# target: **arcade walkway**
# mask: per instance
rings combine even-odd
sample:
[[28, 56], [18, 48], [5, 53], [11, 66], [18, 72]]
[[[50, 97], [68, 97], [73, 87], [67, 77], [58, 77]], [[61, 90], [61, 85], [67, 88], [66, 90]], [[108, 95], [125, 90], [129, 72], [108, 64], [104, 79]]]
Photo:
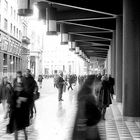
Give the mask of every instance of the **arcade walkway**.
[[[49, 79], [50, 80], [45, 80], [43, 84], [43, 88], [41, 91], [41, 98], [37, 101], [36, 102], [37, 110], [37, 114], [35, 118], [33, 119], [32, 124], [28, 129], [29, 140], [71, 140], [71, 132], [73, 128], [74, 116], [75, 116], [76, 108], [76, 101], [75, 103], [76, 95], [75, 97], [77, 88], [74, 92], [66, 92], [63, 97], [64, 101], [62, 102], [58, 102], [57, 99], [57, 90], [53, 88], [53, 81]], [[121, 113], [121, 105], [116, 103], [114, 101], [110, 108], [107, 110], [106, 119], [105, 121], [101, 121], [98, 125], [99, 132], [102, 140], [140, 140], [140, 122], [123, 121], [123, 119]], [[5, 127], [8, 121], [9, 120], [3, 120], [2, 108], [0, 104], [0, 140], [14, 140], [13, 135], [9, 135], [5, 133]], [[21, 133], [20, 131], [20, 139], [18, 140], [24, 140], [22, 131]]]

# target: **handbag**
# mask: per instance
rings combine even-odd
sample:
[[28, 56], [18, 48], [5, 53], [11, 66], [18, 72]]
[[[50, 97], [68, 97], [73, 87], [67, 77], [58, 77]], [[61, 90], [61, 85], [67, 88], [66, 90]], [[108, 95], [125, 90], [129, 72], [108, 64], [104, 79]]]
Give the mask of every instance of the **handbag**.
[[34, 100], [36, 100], [40, 98], [40, 91], [39, 93], [38, 91], [34, 93]]

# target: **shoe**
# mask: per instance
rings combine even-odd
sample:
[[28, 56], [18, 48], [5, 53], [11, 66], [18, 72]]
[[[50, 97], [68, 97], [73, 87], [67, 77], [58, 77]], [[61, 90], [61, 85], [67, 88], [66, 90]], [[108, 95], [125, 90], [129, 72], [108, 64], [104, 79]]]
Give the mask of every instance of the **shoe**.
[[63, 99], [59, 99], [59, 101], [65, 101]]

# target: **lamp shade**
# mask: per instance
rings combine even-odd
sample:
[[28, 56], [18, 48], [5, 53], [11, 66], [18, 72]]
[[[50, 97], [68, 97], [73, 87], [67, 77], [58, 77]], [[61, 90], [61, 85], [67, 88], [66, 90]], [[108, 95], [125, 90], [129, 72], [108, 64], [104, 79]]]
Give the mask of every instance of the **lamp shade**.
[[18, 15], [21, 16], [31, 16], [33, 13], [33, 4], [34, 0], [18, 0]]
[[37, 6], [39, 10], [39, 18], [38, 16], [39, 20], [43, 20], [43, 21], [46, 25], [46, 8], [48, 7], [48, 3], [44, 2], [39, 2], [38, 1]]
[[61, 23], [60, 26], [61, 40], [61, 45], [63, 45], [68, 44], [69, 38], [69, 36], [66, 28], [66, 24]]
[[78, 48], [80, 47], [76, 47], [75, 49], [75, 53], [78, 54], [79, 54], [80, 49]]
[[69, 49], [70, 51], [74, 51], [76, 47], [76, 42], [72, 41], [74, 42], [69, 41]]
[[57, 35], [57, 24], [56, 19], [57, 9], [53, 7], [50, 5], [46, 8], [46, 17], [47, 31], [47, 35]]

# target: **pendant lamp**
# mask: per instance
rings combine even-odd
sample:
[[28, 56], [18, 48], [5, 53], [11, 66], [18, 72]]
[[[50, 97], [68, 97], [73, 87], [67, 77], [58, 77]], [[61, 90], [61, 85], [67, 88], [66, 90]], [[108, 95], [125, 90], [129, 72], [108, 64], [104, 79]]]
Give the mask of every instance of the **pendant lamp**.
[[63, 45], [68, 44], [69, 38], [69, 36], [66, 28], [66, 24], [61, 23], [60, 26], [61, 40], [61, 45]]
[[43, 23], [46, 24], [47, 31], [47, 35], [55, 35], [57, 34], [57, 30], [56, 15], [56, 10], [57, 12], [56, 8], [53, 7], [53, 5], [43, 1], [39, 2], [38, 1], [38, 5], [37, 3], [39, 10], [39, 20], [43, 20]]
[[70, 33], [69, 35], [69, 40], [68, 45], [69, 43], [69, 49], [70, 51], [74, 51], [76, 46], [76, 41], [75, 43], [74, 38]]
[[55, 8], [51, 5], [49, 5], [46, 10], [46, 19], [47, 31], [47, 35], [57, 35], [57, 24], [56, 19], [57, 9]]
[[18, 15], [21, 16], [31, 16], [33, 13], [33, 4], [34, 0], [18, 0]]
[[75, 54], [79, 54], [80, 49], [78, 48], [80, 47], [76, 47], [75, 50]]

